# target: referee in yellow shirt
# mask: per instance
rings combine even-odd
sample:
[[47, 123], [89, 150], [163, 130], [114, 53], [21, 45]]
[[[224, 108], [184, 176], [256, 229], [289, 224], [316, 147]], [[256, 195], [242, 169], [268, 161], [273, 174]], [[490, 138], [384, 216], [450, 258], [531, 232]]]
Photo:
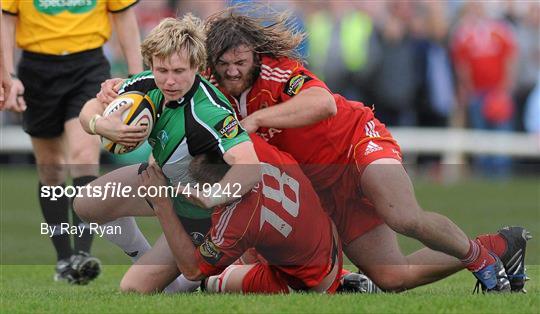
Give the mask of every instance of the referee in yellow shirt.
[[[110, 66], [103, 53], [102, 47], [110, 36], [113, 23], [128, 66], [129, 73], [134, 74], [142, 71], [142, 58], [140, 54], [140, 35], [133, 7], [138, 0], [2, 0], [2, 45], [4, 49], [6, 70], [12, 75], [12, 87], [4, 102], [4, 109], [23, 113], [23, 128], [31, 137], [39, 178], [39, 192], [42, 186], [65, 186], [67, 173], [71, 176], [74, 186], [83, 186], [95, 179], [98, 174], [100, 144], [98, 136], [93, 136], [84, 132], [77, 118], [84, 103], [95, 96], [100, 89], [100, 83], [110, 77]], [[69, 199], [65, 197], [54, 200], [39, 195], [39, 203], [47, 225], [57, 227], [51, 238], [57, 254], [55, 280], [65, 280], [70, 283], [86, 284], [100, 273], [100, 261], [89, 254], [93, 237], [87, 227], [81, 236], [75, 235], [72, 248], [70, 235], [60, 231], [60, 224], [69, 222]], [[16, 72], [13, 62], [14, 41], [24, 51]], [[70, 226], [85, 226], [73, 211]]]

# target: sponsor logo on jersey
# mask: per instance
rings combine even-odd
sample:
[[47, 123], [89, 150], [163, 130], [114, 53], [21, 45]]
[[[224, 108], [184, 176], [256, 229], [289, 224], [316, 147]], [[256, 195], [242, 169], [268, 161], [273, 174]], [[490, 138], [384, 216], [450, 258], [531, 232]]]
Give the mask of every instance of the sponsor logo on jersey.
[[302, 74], [299, 74], [291, 78], [285, 86], [285, 90], [284, 91], [287, 95], [292, 96], [298, 94], [303, 85], [308, 81], [312, 79], [312, 78], [306, 75]]
[[258, 135], [266, 141], [268, 141], [274, 137], [275, 135], [283, 132], [283, 130], [275, 128], [268, 128], [268, 130], [264, 132], [257, 132]]
[[221, 135], [227, 138], [231, 139], [237, 136], [239, 132], [239, 125], [238, 121], [234, 116], [230, 115], [216, 125], [216, 127]]
[[213, 265], [217, 263], [219, 261], [223, 254], [211, 240], [207, 237], [206, 237], [203, 243], [199, 246], [199, 250], [202, 257], [209, 263]]
[[86, 13], [90, 11], [96, 7], [97, 0], [34, 0], [34, 6], [37, 11], [44, 14], [51, 15], [56, 15], [65, 11], [75, 14], [81, 14]]
[[369, 141], [369, 142], [366, 148], [364, 155], [366, 156], [374, 152], [383, 150], [384, 149], [380, 146], [376, 144], [372, 141]]
[[157, 135], [157, 139], [158, 139], [161, 145], [162, 149], [165, 149], [165, 147], [168, 141], [168, 135], [166, 131], [164, 130], [160, 130]]

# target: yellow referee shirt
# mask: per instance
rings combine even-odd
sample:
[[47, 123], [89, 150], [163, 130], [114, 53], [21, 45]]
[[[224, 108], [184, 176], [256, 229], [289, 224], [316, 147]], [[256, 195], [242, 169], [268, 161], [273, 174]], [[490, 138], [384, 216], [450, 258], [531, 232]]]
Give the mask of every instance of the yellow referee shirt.
[[7, 14], [15, 15], [19, 18], [16, 27], [16, 41], [18, 46], [24, 50], [37, 53], [57, 55], [65, 55], [88, 50], [100, 47], [107, 41], [111, 34], [111, 25], [108, 13], [122, 12], [139, 1], [137, 0], [2, 0], [2, 11]]

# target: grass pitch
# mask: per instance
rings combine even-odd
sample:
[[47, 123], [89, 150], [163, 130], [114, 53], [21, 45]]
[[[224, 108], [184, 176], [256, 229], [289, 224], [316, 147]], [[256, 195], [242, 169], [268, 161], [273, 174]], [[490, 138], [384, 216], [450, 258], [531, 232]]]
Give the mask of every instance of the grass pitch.
[[[476, 313], [540, 313], [540, 289], [538, 282], [540, 275], [540, 181], [535, 178], [510, 180], [505, 182], [463, 181], [449, 185], [442, 185], [416, 179], [416, 192], [421, 205], [426, 209], [443, 213], [453, 220], [470, 236], [494, 231], [504, 225], [522, 225], [531, 231], [535, 237], [529, 244], [527, 253], [528, 273], [531, 278], [527, 285], [528, 294], [494, 295], [471, 295], [475, 281], [470, 273], [464, 271], [436, 283], [399, 294], [367, 295], [325, 295], [303, 294], [269, 296], [207, 295], [199, 293], [193, 294], [143, 296], [118, 293], [118, 285], [123, 274], [129, 266], [129, 259], [118, 249], [103, 239], [95, 238], [93, 253], [104, 261], [104, 271], [98, 279], [87, 286], [73, 286], [52, 281], [55, 260], [52, 245], [47, 237], [40, 234], [41, 215], [37, 202], [36, 176], [32, 168], [23, 169], [3, 167], [0, 171], [0, 313], [33, 312], [55, 312], [102, 313], [115, 312], [249, 313]], [[140, 227], [150, 240], [155, 240], [161, 231], [154, 218], [139, 219]], [[414, 240], [400, 238], [400, 244], [407, 254], [422, 246]]]

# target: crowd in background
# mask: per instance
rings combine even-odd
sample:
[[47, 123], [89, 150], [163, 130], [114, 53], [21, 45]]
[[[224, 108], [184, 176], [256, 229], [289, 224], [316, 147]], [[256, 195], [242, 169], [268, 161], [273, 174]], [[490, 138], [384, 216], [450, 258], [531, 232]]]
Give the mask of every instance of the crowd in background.
[[[517, 131], [540, 132], [540, 2], [511, 0], [491, 2], [447, 0], [427, 1], [272, 1], [258, 2], [277, 10], [292, 10], [297, 26], [309, 35], [299, 49], [310, 69], [328, 84], [331, 90], [375, 108], [376, 116], [388, 126], [410, 126], [463, 127]], [[205, 18], [228, 5], [235, 5], [251, 1], [140, 0], [135, 9], [143, 36], [163, 18], [191, 12], [200, 17]], [[112, 65], [113, 76], [126, 76], [126, 67], [119, 46], [113, 38], [106, 47], [106, 54]], [[17, 123], [17, 116], [4, 114], [3, 122]], [[502, 159], [496, 165], [503, 165], [510, 161]]]
[[[378, 118], [389, 126], [450, 126], [540, 132], [540, 124], [538, 92], [532, 93], [540, 78], [540, 3], [533, 1], [466, 2], [449, 0], [429, 1], [301, 1], [268, 1], [262, 3], [278, 10], [292, 9], [299, 28], [308, 33], [307, 39], [300, 48], [309, 68], [327, 83], [331, 90], [374, 107]], [[237, 1], [154, 0], [141, 2], [135, 7], [143, 36], [164, 17], [191, 12], [204, 18], [228, 5], [249, 2]], [[112, 64], [113, 76], [126, 76], [126, 68], [119, 46], [114, 38], [106, 47], [106, 53]], [[16, 116], [7, 120], [16, 121]]]

